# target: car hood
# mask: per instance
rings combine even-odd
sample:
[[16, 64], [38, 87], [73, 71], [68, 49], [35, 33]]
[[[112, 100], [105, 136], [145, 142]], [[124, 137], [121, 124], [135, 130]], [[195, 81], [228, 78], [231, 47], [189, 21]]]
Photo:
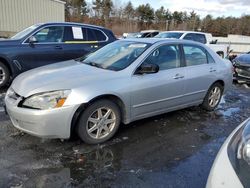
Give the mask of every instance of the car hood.
[[244, 54], [242, 55], [238, 56], [240, 57], [236, 57], [234, 61], [235, 61], [236, 65], [245, 66], [250, 67], [250, 54]]
[[116, 73], [116, 72], [95, 67], [78, 62], [74, 60], [64, 61], [66, 62], [56, 63], [51, 65], [45, 66], [28, 71], [19, 75], [13, 82], [11, 86], [18, 95], [25, 97], [27, 97], [34, 94], [39, 93], [50, 91], [69, 89], [72, 89], [84, 86], [86, 84], [90, 84], [94, 80], [99, 80], [100, 82], [100, 77], [102, 77], [101, 80], [110, 79], [115, 75], [111, 73]]
[[0, 42], [0, 47], [4, 47], [5, 48], [9, 46], [15, 45], [16, 47], [17, 43], [21, 42], [19, 40], [5, 39], [1, 39]]

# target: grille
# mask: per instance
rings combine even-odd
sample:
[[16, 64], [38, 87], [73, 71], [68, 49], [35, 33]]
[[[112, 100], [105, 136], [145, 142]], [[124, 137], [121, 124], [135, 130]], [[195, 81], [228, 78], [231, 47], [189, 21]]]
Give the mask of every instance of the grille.
[[242, 69], [236, 68], [236, 72], [237, 72], [239, 76], [250, 78], [250, 72], [249, 68], [247, 69]]

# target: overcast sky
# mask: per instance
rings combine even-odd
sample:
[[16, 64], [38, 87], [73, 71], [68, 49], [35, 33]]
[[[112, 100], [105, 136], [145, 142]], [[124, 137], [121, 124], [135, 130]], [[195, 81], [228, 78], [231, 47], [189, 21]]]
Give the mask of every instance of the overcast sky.
[[[185, 11], [190, 12], [193, 10], [203, 17], [208, 14], [210, 14], [214, 17], [223, 16], [230, 16], [239, 17], [244, 14], [250, 14], [250, 0], [131, 0], [132, 4], [136, 7], [141, 4], [144, 4], [149, 3], [154, 9], [158, 9], [160, 7], [164, 5], [165, 9], [169, 9], [171, 12], [176, 11]], [[125, 4], [130, 0], [114, 0], [112, 1], [116, 4]]]

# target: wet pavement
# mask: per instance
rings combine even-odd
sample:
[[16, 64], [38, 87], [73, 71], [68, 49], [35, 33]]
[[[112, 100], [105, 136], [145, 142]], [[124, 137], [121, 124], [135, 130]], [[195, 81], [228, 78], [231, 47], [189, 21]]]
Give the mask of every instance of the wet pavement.
[[37, 138], [20, 132], [13, 127], [8, 117], [3, 112], [3, 103], [4, 91], [0, 96], [0, 187], [141, 187], [145, 188], [150, 187], [165, 187], [174, 188], [183, 187], [198, 188], [205, 187], [206, 181], [213, 161], [219, 149], [223, 142], [233, 129], [249, 116], [250, 118], [250, 89], [244, 86], [233, 86], [233, 90], [226, 94], [217, 110], [213, 112], [207, 112], [198, 107], [194, 107], [169, 113], [135, 122], [128, 125], [122, 125], [115, 137], [106, 143], [94, 146], [87, 145], [76, 139], [72, 141], [48, 140]]

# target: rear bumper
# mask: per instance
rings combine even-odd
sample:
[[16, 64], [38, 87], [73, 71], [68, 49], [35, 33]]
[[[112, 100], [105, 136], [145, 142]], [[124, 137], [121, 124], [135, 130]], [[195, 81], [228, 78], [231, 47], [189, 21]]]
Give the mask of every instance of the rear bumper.
[[69, 106], [56, 109], [47, 110], [43, 110], [29, 109], [18, 107], [11, 102], [5, 98], [6, 110], [14, 126], [18, 129], [29, 134], [39, 137], [46, 138], [60, 138], [65, 139], [70, 137], [71, 123], [73, 116], [79, 105], [73, 106]]

